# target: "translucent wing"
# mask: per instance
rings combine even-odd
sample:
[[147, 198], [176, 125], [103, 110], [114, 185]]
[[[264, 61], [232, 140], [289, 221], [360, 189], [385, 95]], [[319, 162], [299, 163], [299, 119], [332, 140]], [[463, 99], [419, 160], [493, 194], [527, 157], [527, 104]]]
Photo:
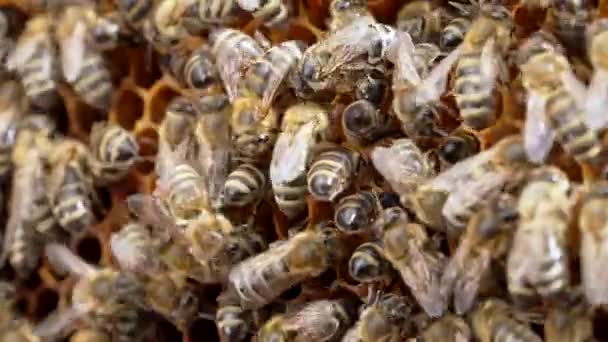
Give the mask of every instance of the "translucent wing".
[[397, 36], [398, 40], [395, 45], [396, 49], [392, 50], [388, 57], [391, 59], [395, 65], [395, 82], [401, 82], [405, 81], [415, 85], [419, 84], [421, 82], [421, 78], [416, 68], [412, 55], [416, 51], [410, 35], [406, 32], [398, 32]]
[[538, 93], [533, 91], [529, 91], [527, 100], [526, 119], [523, 131], [524, 139], [524, 146], [527, 154], [530, 161], [537, 163], [542, 163], [549, 153], [553, 144], [555, 137], [555, 133], [547, 120], [545, 112], [546, 99]]
[[268, 78], [264, 89], [262, 101], [262, 107], [265, 109], [269, 108], [282, 84], [287, 77], [290, 71], [298, 62], [302, 56], [302, 51], [296, 41], [286, 41], [277, 46], [270, 49], [266, 54], [276, 54], [283, 55], [285, 59], [286, 64], [277, 65], [274, 67], [278, 70], [271, 72]]
[[82, 71], [83, 67], [85, 51], [86, 29], [85, 23], [81, 20], [76, 22], [76, 23], [70, 35], [64, 38], [60, 42], [62, 72], [67, 82], [74, 82], [79, 77]]
[[119, 231], [112, 234], [110, 240], [110, 247], [112, 254], [122, 269], [132, 271], [140, 271], [144, 265], [151, 265], [150, 260], [158, 257], [151, 253], [150, 247], [152, 243], [150, 235], [146, 228], [142, 225], [131, 223]]
[[491, 89], [495, 82], [497, 76], [499, 72], [499, 64], [501, 59], [497, 56], [496, 52], [495, 39], [493, 38], [489, 38], [484, 45], [481, 52], [480, 63], [480, 69], [482, 78], [485, 84], [488, 85], [487, 89]]
[[378, 33], [370, 24], [376, 23], [373, 17], [360, 17], [357, 20], [332, 34], [321, 44], [326, 44], [327, 49], [333, 53], [328, 62], [322, 69], [322, 74], [329, 75], [340, 67], [356, 58], [364, 55], [369, 49], [369, 42], [372, 42], [373, 35]]
[[[592, 305], [604, 305], [608, 303], [608, 291], [604, 285], [608, 282], [608, 273], [601, 265], [608, 260], [608, 245], [604, 237], [598, 236], [593, 232], [582, 230], [581, 253], [582, 279], [587, 301]], [[600, 232], [604, 234], [605, 232]]]
[[585, 108], [585, 121], [590, 128], [597, 130], [604, 128], [608, 125], [608, 116], [605, 111], [608, 106], [608, 72], [602, 69], [596, 68], [591, 80], [585, 99], [585, 106], [580, 108]]
[[45, 254], [50, 264], [60, 272], [68, 272], [78, 277], [86, 277], [96, 272], [95, 268], [69, 250], [66, 246], [54, 243], [50, 243], [45, 248]]
[[311, 147], [314, 142], [314, 132], [316, 124], [313, 120], [299, 128], [294, 136], [285, 132], [280, 134], [274, 147], [272, 159], [270, 167], [270, 178], [273, 185], [277, 185], [289, 183], [302, 175], [306, 171], [306, 167]]
[[442, 190], [446, 192], [452, 192], [465, 180], [470, 178], [472, 173], [476, 170], [491, 162], [494, 156], [494, 151], [491, 149], [487, 149], [471, 157], [465, 159], [458, 162], [448, 169], [440, 173], [435, 177], [429, 180], [427, 183], [431, 188], [438, 190]]
[[82, 317], [82, 313], [74, 308], [68, 308], [53, 313], [49, 315], [33, 329], [33, 333], [34, 335], [44, 339], [54, 339], [66, 333], [66, 330], [75, 328], [74, 324], [78, 319]]
[[575, 102], [580, 109], [585, 109], [586, 105], [587, 94], [587, 90], [584, 83], [581, 82], [571, 70], [565, 70], [560, 74], [562, 83], [567, 91], [572, 97]]
[[446, 88], [449, 72], [452, 66], [458, 58], [463, 47], [460, 46], [455, 49], [438, 64], [432, 70], [417, 88], [416, 97], [416, 103], [419, 105], [438, 100], [444, 92]]
[[12, 52], [7, 59], [7, 68], [10, 70], [15, 70], [24, 65], [28, 61], [30, 60], [42, 42], [43, 37], [37, 36], [29, 37], [25, 39], [20, 39], [14, 50]]

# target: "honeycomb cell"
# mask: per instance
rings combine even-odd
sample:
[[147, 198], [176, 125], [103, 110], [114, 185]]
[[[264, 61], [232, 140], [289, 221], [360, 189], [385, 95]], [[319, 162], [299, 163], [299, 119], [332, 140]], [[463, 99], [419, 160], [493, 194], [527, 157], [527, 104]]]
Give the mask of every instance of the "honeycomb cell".
[[144, 103], [138, 94], [130, 90], [123, 90], [119, 96], [114, 114], [114, 118], [118, 124], [128, 130], [132, 130], [135, 126], [136, 121], [143, 116]]
[[149, 118], [152, 122], [156, 123], [160, 123], [163, 119], [165, 115], [165, 111], [167, 106], [171, 100], [175, 97], [179, 95], [179, 93], [172, 89], [166, 86], [163, 86], [155, 92], [154, 92], [151, 99], [149, 103]]
[[56, 309], [58, 305], [59, 300], [59, 296], [57, 292], [53, 289], [49, 288], [42, 288], [38, 291], [35, 303], [33, 314], [35, 320], [41, 320]]
[[76, 253], [86, 261], [92, 264], [99, 264], [102, 254], [102, 249], [101, 244], [98, 238], [94, 236], [86, 236], [79, 240], [76, 244]]

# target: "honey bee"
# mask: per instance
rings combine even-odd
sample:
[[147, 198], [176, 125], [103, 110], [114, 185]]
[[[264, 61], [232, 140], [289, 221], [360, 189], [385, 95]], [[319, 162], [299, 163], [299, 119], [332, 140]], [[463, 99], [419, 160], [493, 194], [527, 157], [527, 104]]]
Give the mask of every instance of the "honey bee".
[[275, 200], [280, 210], [289, 218], [294, 218], [303, 212], [306, 207], [305, 197], [308, 192], [308, 188], [306, 180], [306, 172], [308, 163], [311, 157], [312, 147], [323, 138], [324, 133], [329, 126], [329, 118], [326, 109], [312, 102], [302, 102], [289, 107], [285, 112], [281, 126], [281, 132], [274, 147], [269, 173]]
[[327, 25], [329, 29], [329, 32], [335, 32], [362, 17], [368, 18], [373, 20], [373, 16], [368, 7], [368, 0], [331, 0], [329, 4], [329, 17]]
[[315, 157], [307, 173], [307, 178], [308, 190], [313, 197], [320, 201], [332, 202], [350, 186], [358, 170], [360, 154], [356, 152], [343, 147], [330, 144], [326, 144], [323, 146], [319, 146]]
[[96, 268], [72, 253], [67, 247], [56, 244], [48, 244], [45, 248], [45, 254], [48, 260], [55, 269], [70, 273], [78, 279], [72, 291], [71, 298], [71, 306], [66, 309], [61, 309], [51, 314], [36, 327], [34, 333], [42, 338], [55, 336], [66, 329], [73, 329], [77, 320], [110, 335], [112, 341], [137, 341], [141, 339], [141, 312], [133, 303], [140, 298], [139, 287], [134, 279], [123, 273], [107, 268]]
[[369, 144], [380, 138], [384, 134], [390, 130], [391, 118], [387, 113], [381, 110], [367, 100], [359, 100], [352, 103], [345, 108], [342, 114], [341, 119], [342, 129], [348, 141], [355, 144], [364, 146]]
[[235, 29], [222, 28], [215, 31], [211, 32], [209, 38], [212, 44], [212, 54], [215, 58], [217, 68], [230, 102], [233, 103], [240, 96], [239, 92], [239, 88], [241, 77], [241, 71], [246, 65], [263, 56], [264, 51], [258, 42], [253, 38]]
[[585, 102], [587, 98], [583, 87], [573, 74], [566, 56], [562, 54], [562, 49], [551, 35], [541, 32], [536, 32], [520, 47], [520, 67], [523, 85], [527, 91], [526, 105], [527, 105], [524, 133], [527, 154], [531, 161], [540, 163], [546, 159], [555, 139], [561, 144], [565, 151], [579, 161], [592, 161], [600, 153], [601, 145], [595, 131], [599, 129], [606, 123], [595, 117], [599, 108], [593, 108], [593, 101]]
[[564, 0], [553, 0], [548, 8], [546, 21], [549, 28], [555, 35], [569, 50], [580, 53], [584, 51], [585, 30], [592, 18], [595, 10], [595, 6], [593, 1], [584, 0], [580, 1]]
[[441, 278], [442, 293], [449, 298], [453, 293], [455, 312], [460, 315], [466, 313], [474, 304], [483, 278], [489, 270], [491, 261], [499, 258], [507, 254], [512, 235], [514, 231], [517, 216], [515, 200], [511, 196], [505, 195], [499, 196], [495, 199], [491, 199], [489, 204], [472, 216], [456, 250], [446, 266]]
[[251, 97], [243, 97], [236, 100], [233, 106], [233, 112], [231, 118], [231, 125], [233, 137], [233, 144], [235, 149], [242, 157], [249, 158], [256, 160], [264, 160], [269, 156], [276, 141], [279, 127], [279, 115], [277, 111], [272, 108], [265, 112], [264, 117], [260, 119], [258, 114], [261, 104], [261, 100]]
[[10, 174], [12, 167], [11, 155], [13, 148], [18, 122], [25, 109], [24, 97], [22, 95], [23, 91], [17, 82], [12, 81], [8, 81], [0, 85], [0, 179], [4, 183], [6, 179]]
[[423, 342], [441, 342], [445, 341], [450, 342], [465, 342], [473, 340], [471, 329], [465, 320], [455, 315], [450, 314], [443, 317], [426, 328], [421, 335]]
[[54, 33], [59, 45], [62, 72], [65, 79], [74, 89], [77, 95], [87, 104], [99, 110], [108, 110], [112, 98], [113, 88], [110, 72], [106, 65], [102, 54], [87, 44], [87, 36], [89, 27], [85, 19], [82, 6], [69, 6], [64, 11]]
[[556, 305], [550, 309], [545, 320], [544, 329], [545, 340], [549, 342], [576, 341], [577, 342], [591, 341], [594, 339], [593, 334], [592, 311], [590, 307], [586, 305], [582, 291], [577, 286], [566, 302], [566, 306]]
[[344, 197], [340, 200], [335, 208], [334, 215], [334, 221], [337, 228], [343, 232], [350, 233], [354, 233], [363, 231], [369, 229], [380, 209], [380, 205], [378, 197], [371, 191], [367, 191], [360, 191], [355, 194]]
[[515, 299], [522, 300], [533, 299], [536, 294], [548, 299], [559, 297], [569, 289], [570, 275], [568, 263], [567, 236], [571, 205], [569, 198], [570, 184], [566, 175], [558, 169], [550, 167], [538, 170], [538, 175], [533, 176], [521, 193], [518, 205], [518, 210], [521, 222], [515, 233], [512, 246], [507, 259], [507, 278], [509, 291]]
[[482, 342], [488, 342], [500, 340], [501, 338], [529, 342], [540, 342], [543, 340], [536, 335], [530, 327], [524, 323], [517, 321], [513, 316], [513, 309], [505, 302], [499, 299], [493, 298], [483, 301], [472, 315], [472, 326], [478, 339]]
[[191, 136], [197, 117], [197, 112], [189, 99], [181, 96], [177, 96], [168, 104], [165, 112], [165, 116], [159, 128], [159, 135], [163, 141], [169, 145], [169, 147], [174, 149], [187, 137]]
[[277, 315], [272, 318], [258, 331], [257, 340], [261, 342], [280, 341], [289, 341], [300, 342], [313, 340], [314, 341], [332, 341], [339, 340], [344, 334], [353, 321], [356, 311], [356, 304], [346, 298], [339, 300], [320, 300], [309, 303], [300, 310], [291, 314]]
[[144, 23], [153, 13], [156, 0], [116, 0], [117, 6], [122, 16], [129, 25], [136, 29], [141, 30]]
[[415, 143], [410, 139], [405, 138], [394, 140], [389, 147], [378, 146], [374, 148], [371, 154], [372, 163], [376, 169], [391, 186], [396, 193], [403, 195], [413, 193], [419, 183], [434, 175], [434, 165], [428, 154], [423, 153]]
[[204, 89], [215, 83], [218, 79], [217, 70], [211, 53], [211, 49], [208, 44], [203, 44], [193, 51], [188, 53], [184, 51], [177, 51], [166, 56], [165, 57], [170, 71], [173, 76], [184, 85], [191, 89]]
[[286, 0], [236, 0], [240, 8], [252, 14], [254, 18], [262, 21], [266, 27], [271, 27], [284, 23], [287, 18], [289, 10], [285, 1]]
[[608, 19], [597, 19], [587, 26], [586, 35], [587, 54], [594, 68], [594, 72], [587, 90], [585, 99], [586, 121], [591, 128], [605, 127], [606, 123], [602, 111], [608, 100], [605, 90], [607, 86], [608, 74], [608, 66], [605, 61], [605, 53], [604, 43], [608, 38], [608, 34], [606, 34], [608, 27]]
[[70, 342], [111, 342], [110, 337], [105, 333], [101, 331], [93, 329], [80, 329], [74, 333], [70, 338]]
[[116, 49], [121, 43], [130, 43], [133, 39], [125, 30], [118, 11], [110, 12], [102, 15], [95, 13], [93, 8], [87, 8], [89, 17], [87, 41], [93, 49], [100, 51], [104, 51]]
[[487, 128], [495, 122], [498, 102], [494, 93], [496, 88], [496, 80], [506, 81], [508, 74], [506, 67], [502, 62], [502, 57], [509, 48], [512, 25], [507, 9], [499, 5], [486, 4], [481, 7], [478, 16], [473, 22], [463, 41], [461, 49], [457, 49], [459, 57], [455, 67], [455, 80], [452, 90], [465, 125], [476, 130]]
[[47, 175], [45, 187], [47, 188], [49, 201], [53, 212], [58, 222], [66, 231], [77, 234], [82, 232], [95, 222], [94, 207], [96, 195], [92, 186], [92, 181], [88, 172], [87, 158], [89, 151], [85, 145], [75, 140], [69, 138], [65, 138], [53, 145], [48, 160], [50, 170]]
[[245, 162], [241, 164], [228, 175], [224, 187], [224, 194], [223, 192], [224, 203], [230, 206], [244, 206], [250, 204], [263, 197], [266, 186], [266, 175], [255, 164]]
[[374, 302], [368, 304], [360, 314], [355, 326], [348, 331], [342, 340], [345, 342], [366, 342], [379, 341], [388, 342], [401, 340], [402, 327], [405, 320], [409, 317], [411, 309], [409, 305], [403, 297], [390, 293], [378, 297]]
[[52, 25], [51, 20], [46, 14], [40, 14], [28, 20], [24, 30], [19, 37], [14, 50], [10, 53], [6, 62], [9, 70], [16, 71], [21, 81], [25, 93], [31, 104], [45, 111], [53, 108], [59, 103], [59, 97], [57, 91], [57, 82], [59, 77], [57, 52], [50, 29]]
[[252, 256], [238, 264], [229, 273], [229, 287], [235, 290], [239, 297], [240, 305], [243, 309], [257, 309], [269, 303], [286, 290], [305, 280], [318, 276], [346, 255], [342, 243], [332, 231], [328, 229], [318, 231], [308, 230], [298, 233], [286, 241], [281, 241], [269, 246], [269, 249], [259, 254]]
[[351, 277], [361, 283], [380, 283], [388, 286], [396, 276], [396, 273], [391, 264], [384, 256], [384, 253], [381, 246], [377, 243], [373, 242], [367, 242], [356, 248], [350, 259], [348, 269]]
[[601, 247], [608, 227], [608, 220], [601, 208], [606, 202], [606, 185], [602, 183], [594, 184], [594, 189], [587, 194], [583, 200], [578, 219], [578, 223], [581, 234], [580, 258], [581, 262], [581, 275], [583, 287], [586, 299], [591, 305], [601, 305], [608, 302], [608, 294], [602, 287], [597, 285], [602, 283], [602, 279], [605, 273], [600, 269], [597, 268], [597, 263], [605, 258], [604, 252]]
[[91, 129], [90, 142], [90, 149], [92, 152], [92, 157], [90, 161], [92, 174], [98, 184], [107, 184], [116, 182], [125, 177], [134, 163], [139, 158], [139, 147], [133, 134], [116, 124], [105, 122], [96, 122]]
[[457, 129], [448, 136], [444, 138], [437, 150], [437, 155], [441, 165], [441, 169], [444, 170], [450, 167], [460, 161], [473, 156], [481, 150], [481, 143], [475, 134], [466, 130]]
[[242, 308], [237, 305], [220, 305], [216, 313], [216, 323], [220, 337], [221, 337], [222, 341], [229, 341], [236, 342], [245, 340], [250, 329], [250, 323], [246, 316], [248, 315]]
[[439, 42], [439, 46], [442, 51], [451, 51], [456, 48], [464, 41], [465, 37], [471, 26], [472, 22], [470, 18], [466, 16], [458, 16], [453, 18], [442, 28], [440, 37]]
[[157, 263], [155, 252], [159, 247], [151, 233], [146, 226], [137, 222], [129, 222], [122, 227], [118, 232], [112, 233], [110, 240], [110, 248], [113, 255], [122, 269], [138, 273], [143, 273], [145, 269], [157, 269], [160, 267]]
[[389, 81], [387, 75], [385, 75], [378, 70], [372, 70], [371, 72], [363, 74], [362, 78], [356, 82], [356, 87], [354, 95], [356, 99], [368, 101], [376, 106], [381, 106], [387, 95], [387, 91], [390, 87]]
[[428, 246], [430, 239], [425, 228], [421, 225], [408, 222], [407, 214], [401, 208], [396, 207], [384, 210], [380, 220], [381, 224], [384, 255], [399, 272], [403, 280], [411, 291], [414, 297], [429, 317], [439, 317], [445, 312], [447, 305], [446, 301], [440, 290], [440, 278], [447, 260], [445, 256], [438, 251], [432, 249]]
[[399, 11], [397, 15], [397, 28], [401, 31], [407, 32], [411, 37], [414, 43], [429, 43], [438, 42], [441, 30], [445, 23], [447, 14], [444, 10], [432, 1], [426, 0], [418, 0], [404, 4]]
[[162, 53], [168, 53], [174, 50], [179, 44], [181, 39], [186, 38], [189, 34], [186, 27], [183, 22], [183, 18], [189, 4], [193, 3], [193, 1], [173, 0], [160, 0], [155, 2], [154, 7], [142, 23], [141, 28], [141, 32], [147, 41], [158, 51]]

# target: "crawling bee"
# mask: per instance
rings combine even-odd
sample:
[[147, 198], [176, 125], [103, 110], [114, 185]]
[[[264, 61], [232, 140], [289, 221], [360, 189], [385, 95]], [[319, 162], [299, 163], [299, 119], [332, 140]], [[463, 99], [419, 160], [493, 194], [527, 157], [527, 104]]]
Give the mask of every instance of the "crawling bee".
[[349, 275], [354, 279], [362, 283], [379, 283], [387, 286], [395, 279], [396, 273], [391, 264], [385, 257], [382, 248], [378, 243], [372, 242], [368, 242], [361, 245], [353, 252], [348, 264]]
[[372, 13], [368, 9], [368, 0], [331, 0], [329, 4], [329, 18], [327, 24], [330, 32], [335, 32], [362, 17], [368, 18], [374, 21]]
[[597, 268], [597, 263], [606, 258], [604, 250], [601, 247], [608, 231], [608, 217], [606, 217], [602, 209], [607, 200], [606, 185], [602, 183], [599, 184], [594, 184], [594, 189], [584, 196], [578, 219], [578, 223], [581, 234], [581, 245], [580, 249], [581, 271], [582, 282], [586, 300], [593, 305], [601, 305], [608, 302], [608, 294], [601, 285], [605, 272]]
[[371, 159], [374, 166], [377, 170], [391, 186], [394, 191], [401, 195], [406, 195], [414, 192], [417, 184], [434, 175], [434, 167], [433, 162], [429, 155], [422, 152], [416, 144], [410, 139], [405, 138], [394, 140], [390, 147], [376, 146], [371, 153]]
[[0, 85], [0, 179], [4, 184], [12, 169], [11, 155], [12, 151], [19, 119], [24, 114], [25, 106], [23, 91], [20, 86], [16, 81], [8, 81]]
[[191, 89], [203, 89], [208, 87], [218, 81], [217, 69], [212, 55], [210, 46], [207, 44], [203, 44], [192, 52], [177, 51], [165, 56], [169, 71], [179, 82]]
[[480, 304], [473, 314], [472, 321], [473, 330], [478, 339], [482, 342], [488, 342], [495, 341], [502, 338], [528, 342], [542, 342], [541, 338], [537, 336], [527, 324], [518, 321], [513, 317], [514, 313], [514, 309], [510, 307], [507, 303], [499, 299], [493, 298], [486, 300]]
[[456, 250], [446, 266], [441, 278], [442, 293], [447, 296], [454, 295], [454, 302], [455, 312], [460, 315], [468, 311], [474, 304], [484, 276], [489, 272], [491, 261], [506, 255], [515, 229], [514, 224], [517, 217], [515, 200], [511, 196], [505, 195], [499, 196], [472, 216]]
[[442, 8], [432, 1], [428, 0], [418, 0], [404, 4], [399, 11], [397, 15], [397, 28], [401, 31], [407, 32], [415, 43], [434, 43], [439, 41], [439, 35], [445, 23], [447, 14]]
[[331, 230], [325, 229], [317, 231], [309, 230], [298, 233], [286, 241], [282, 241], [271, 245], [269, 249], [259, 254], [253, 256], [241, 262], [230, 271], [229, 278], [229, 287], [235, 290], [240, 300], [240, 306], [245, 309], [257, 309], [271, 302], [283, 292], [295, 285], [307, 279], [315, 277], [321, 274], [343, 257], [345, 253], [343, 244]]
[[269, 173], [275, 199], [280, 210], [289, 218], [294, 218], [303, 212], [306, 207], [305, 197], [308, 192], [306, 177], [307, 166], [310, 159], [313, 146], [321, 140], [329, 125], [328, 113], [326, 109], [312, 102], [302, 102], [289, 107], [285, 112], [281, 126], [281, 132], [274, 147]]
[[339, 146], [328, 144], [318, 147], [318, 151], [307, 173], [307, 183], [310, 194], [318, 200], [332, 202], [350, 186], [358, 170], [360, 154], [356, 152]]
[[78, 96], [87, 104], [99, 110], [108, 110], [112, 98], [113, 88], [110, 72], [106, 65], [102, 54], [87, 44], [87, 35], [90, 28], [85, 19], [84, 6], [69, 6], [64, 11], [54, 32], [55, 37], [59, 44], [59, 49], [61, 60], [61, 67], [64, 79], [71, 85]]
[[313, 340], [314, 341], [332, 341], [340, 339], [352, 323], [356, 312], [356, 305], [353, 301], [346, 299], [339, 300], [322, 300], [311, 302], [295, 313], [275, 316], [268, 321], [264, 325], [258, 332], [257, 336], [257, 340], [261, 342], [280, 341], [296, 341], [300, 342]]
[[59, 102], [59, 96], [57, 90], [57, 82], [59, 77], [57, 52], [50, 29], [52, 25], [51, 20], [46, 14], [40, 14], [28, 20], [25, 28], [19, 37], [14, 50], [10, 53], [6, 62], [9, 70], [14, 70], [18, 75], [22, 83], [25, 93], [31, 104], [43, 110], [49, 110], [57, 106]]
[[142, 324], [140, 320], [141, 312], [133, 303], [140, 299], [139, 289], [134, 279], [123, 273], [107, 268], [98, 269], [84, 261], [64, 246], [56, 244], [48, 244], [45, 248], [45, 254], [48, 260], [54, 268], [63, 272], [68, 272], [79, 280], [72, 289], [71, 300], [71, 306], [66, 309], [62, 309], [50, 315], [36, 327], [34, 333], [42, 338], [53, 337], [67, 329], [73, 329], [77, 320], [82, 321], [89, 326], [100, 330], [110, 335], [112, 341], [137, 341], [141, 339]]
[[424, 330], [421, 335], [423, 342], [465, 342], [473, 340], [472, 332], [467, 322], [463, 319], [455, 315], [450, 314], [445, 316], [433, 323]]
[[65, 138], [53, 145], [48, 157], [50, 169], [46, 177], [46, 185], [49, 200], [54, 214], [62, 228], [71, 233], [81, 233], [95, 222], [94, 208], [96, 197], [88, 169], [87, 161], [89, 151], [85, 145], [75, 140], [69, 138]]
[[533, 299], [536, 294], [549, 299], [559, 297], [569, 289], [570, 276], [568, 263], [567, 236], [571, 205], [569, 198], [570, 184], [566, 175], [558, 169], [551, 167], [538, 170], [538, 175], [532, 176], [530, 181], [524, 188], [521, 193], [518, 205], [518, 210], [521, 222], [515, 233], [512, 246], [507, 259], [507, 278], [509, 291], [515, 299], [524, 300]]
[[164, 54], [170, 53], [177, 47], [181, 40], [187, 37], [189, 33], [183, 21], [184, 16], [188, 8], [188, 5], [194, 3], [191, 1], [183, 1], [162, 0], [155, 1], [154, 8], [143, 21], [140, 30], [147, 42], [151, 44], [156, 50]]
[[341, 119], [342, 129], [348, 141], [356, 145], [363, 146], [367, 145], [380, 138], [390, 130], [392, 121], [390, 116], [370, 102], [366, 100], [359, 100], [352, 103], [345, 108], [342, 114]]
[[179, 96], [170, 101], [165, 111], [165, 115], [159, 129], [159, 135], [162, 140], [169, 145], [170, 148], [175, 149], [187, 137], [191, 136], [197, 117], [197, 113], [190, 100], [184, 97]]
[[271, 107], [266, 111], [264, 117], [260, 119], [258, 114], [261, 104], [261, 100], [251, 97], [244, 97], [236, 100], [233, 106], [233, 110], [231, 118], [231, 123], [233, 142], [236, 151], [238, 151], [242, 157], [249, 158], [256, 160], [265, 160], [269, 156], [276, 141], [279, 127], [279, 113]]
[[107, 184], [116, 182], [124, 178], [129, 171], [131, 167], [138, 158], [139, 154], [139, 147], [133, 134], [116, 124], [105, 122], [97, 122], [92, 126], [90, 137], [90, 149], [92, 152], [92, 157], [90, 161], [92, 174], [97, 184]]
[[155, 253], [159, 247], [157, 242], [152, 235], [146, 226], [137, 222], [129, 222], [122, 227], [118, 232], [112, 233], [110, 240], [110, 248], [114, 257], [122, 269], [138, 273], [143, 273], [145, 269], [159, 269]]
[[382, 239], [385, 256], [398, 271], [414, 297], [429, 317], [439, 317], [445, 312], [447, 305], [445, 298], [441, 292], [440, 285], [440, 280], [447, 258], [441, 252], [431, 249], [429, 245], [430, 239], [424, 226], [414, 223], [408, 223], [408, 217], [403, 209], [396, 207], [384, 210], [379, 222], [382, 232]]
[[353, 233], [365, 231], [370, 228], [380, 209], [380, 204], [377, 195], [371, 191], [360, 191], [355, 194], [344, 197], [339, 201], [334, 211], [334, 221], [338, 229], [346, 233]]
[[443, 139], [437, 149], [437, 155], [439, 159], [441, 167], [441, 170], [445, 170], [460, 161], [473, 156], [481, 151], [481, 143], [475, 134], [466, 130], [458, 129]]
[[381, 296], [368, 304], [360, 314], [355, 326], [347, 332], [342, 341], [347, 342], [397, 341], [401, 339], [402, 328], [406, 319], [409, 317], [411, 309], [409, 305], [404, 298], [390, 293]]
[[459, 57], [455, 67], [455, 78], [452, 90], [454, 94], [456, 102], [465, 125], [476, 130], [487, 128], [495, 122], [497, 115], [498, 100], [495, 94], [496, 81], [506, 81], [508, 77], [506, 66], [502, 64], [503, 57], [509, 47], [511, 34], [511, 24], [508, 10], [502, 6], [489, 4], [482, 6], [477, 17], [466, 34], [461, 49], [457, 49]]
[[542, 32], [538, 32], [529, 37], [520, 48], [519, 53], [520, 67], [523, 85], [527, 91], [526, 105], [527, 105], [525, 126], [523, 131], [526, 143], [526, 149], [529, 159], [534, 162], [540, 163], [544, 161], [549, 153], [555, 139], [561, 144], [565, 151], [579, 161], [592, 161], [600, 153], [601, 145], [595, 132], [606, 124], [605, 120], [597, 119], [596, 115], [599, 109], [594, 102], [587, 97], [584, 88], [573, 74], [569, 63], [560, 46], [551, 35]]
[[135, 29], [141, 31], [144, 23], [153, 13], [156, 0], [114, 0], [117, 4], [118, 9], [121, 15], [128, 24]]
[[557, 305], [550, 309], [545, 320], [544, 329], [545, 342], [557, 342], [574, 341], [579, 342], [590, 341], [594, 340], [592, 310], [584, 300], [583, 292], [578, 287], [574, 289], [565, 302], [565, 306]]
[[263, 197], [267, 182], [265, 173], [254, 164], [245, 162], [236, 167], [228, 176], [224, 185], [223, 199], [225, 204], [231, 206], [244, 206], [253, 203]]

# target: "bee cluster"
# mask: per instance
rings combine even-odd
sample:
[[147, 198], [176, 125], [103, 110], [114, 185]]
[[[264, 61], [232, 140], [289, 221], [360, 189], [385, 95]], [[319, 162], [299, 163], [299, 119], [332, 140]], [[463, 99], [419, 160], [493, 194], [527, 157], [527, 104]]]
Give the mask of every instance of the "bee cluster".
[[536, 341], [563, 342], [608, 340], [603, 323], [608, 317], [608, 274], [603, 263], [608, 258], [608, 114], [608, 43], [608, 4], [603, 0], [453, 0], [0, 0], [0, 218], [3, 224], [0, 252], [0, 341], [346, 341]]

